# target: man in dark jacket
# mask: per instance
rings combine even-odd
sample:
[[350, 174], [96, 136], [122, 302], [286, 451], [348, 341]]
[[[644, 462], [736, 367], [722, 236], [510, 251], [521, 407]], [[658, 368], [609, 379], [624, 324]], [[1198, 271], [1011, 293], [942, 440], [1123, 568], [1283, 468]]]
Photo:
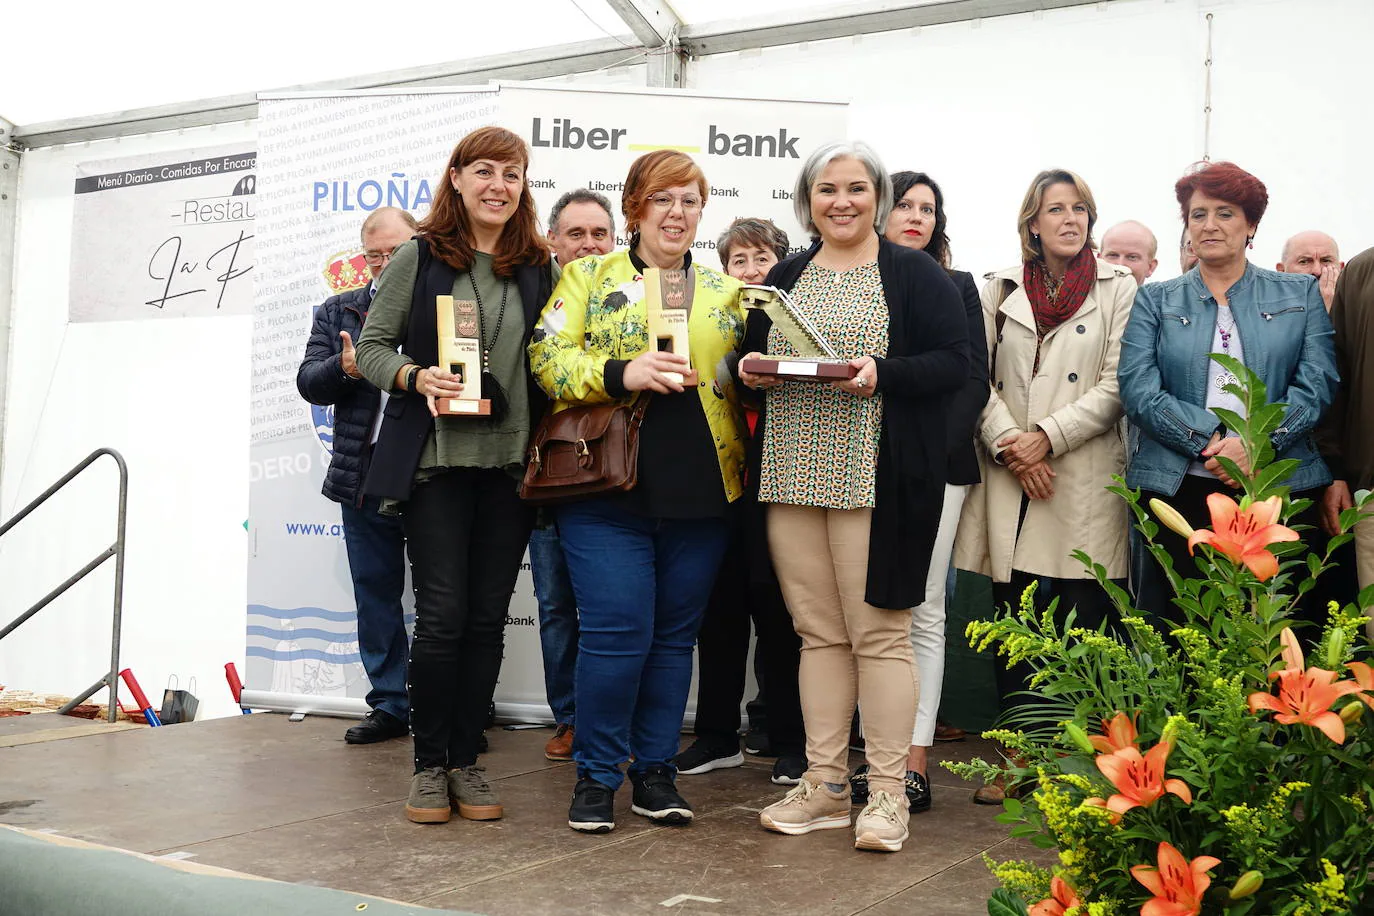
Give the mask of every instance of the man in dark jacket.
[[366, 744], [407, 735], [409, 714], [406, 681], [408, 646], [403, 617], [405, 542], [400, 518], [379, 515], [379, 498], [363, 496], [363, 485], [387, 395], [362, 378], [354, 357], [354, 341], [360, 334], [377, 282], [396, 247], [409, 240], [417, 229], [415, 218], [403, 210], [388, 207], [374, 210], [363, 223], [361, 235], [365, 259], [374, 280], [368, 285], [327, 299], [317, 311], [297, 379], [298, 392], [312, 404], [334, 407], [333, 450], [323, 489], [325, 497], [340, 503], [344, 535], [357, 612], [357, 630], [361, 658], [372, 688], [365, 698], [371, 710], [364, 720], [346, 731], [345, 740], [351, 744]]
[[[1339, 528], [1339, 514], [1354, 505], [1354, 493], [1374, 487], [1374, 369], [1374, 249], [1366, 250], [1352, 259], [1336, 281], [1331, 313], [1340, 383], [1336, 398], [1327, 413], [1319, 430], [1320, 448], [1334, 479], [1323, 496], [1322, 527], [1334, 534]], [[1365, 515], [1355, 527], [1356, 565], [1360, 587], [1374, 586], [1374, 515]], [[1374, 623], [1368, 627], [1374, 640]]]

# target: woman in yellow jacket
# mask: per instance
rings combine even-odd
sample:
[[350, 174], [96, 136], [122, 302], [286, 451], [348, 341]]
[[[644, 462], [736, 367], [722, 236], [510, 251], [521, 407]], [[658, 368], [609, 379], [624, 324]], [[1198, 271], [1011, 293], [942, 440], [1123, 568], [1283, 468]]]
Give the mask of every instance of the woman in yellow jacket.
[[[726, 509], [741, 493], [745, 441], [730, 366], [744, 330], [736, 280], [691, 259], [691, 247], [710, 187], [700, 169], [686, 154], [662, 149], [633, 162], [622, 193], [622, 209], [632, 236], [629, 250], [584, 258], [567, 265], [529, 345], [532, 373], [560, 411], [574, 405], [629, 401], [643, 392], [652, 392], [640, 435], [638, 483], [633, 490], [561, 506], [555, 513], [581, 618], [575, 688], [578, 722], [573, 749], [578, 779], [569, 815], [570, 828], [601, 834], [613, 829], [613, 797], [623, 780], [621, 765], [632, 757], [633, 811], [663, 824], [689, 824], [693, 809], [675, 790], [674, 758], [692, 674], [692, 649], [727, 540]], [[664, 352], [650, 346], [644, 270], [660, 270], [665, 299], [689, 309], [689, 354]], [[695, 385], [678, 383], [690, 366], [698, 375]]]

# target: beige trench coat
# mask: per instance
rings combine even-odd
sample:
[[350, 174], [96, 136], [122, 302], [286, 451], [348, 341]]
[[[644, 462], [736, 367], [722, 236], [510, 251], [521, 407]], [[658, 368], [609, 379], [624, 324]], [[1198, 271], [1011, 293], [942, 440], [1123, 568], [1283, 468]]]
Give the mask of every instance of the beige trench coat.
[[[1031, 306], [1022, 285], [1022, 265], [989, 274], [981, 295], [991, 363], [989, 401], [982, 412], [977, 437], [982, 483], [970, 489], [956, 537], [955, 567], [991, 576], [995, 582], [1008, 582], [1013, 569], [1041, 576], [1070, 579], [1092, 578], [1071, 552], [1083, 549], [1115, 579], [1127, 576], [1128, 513], [1125, 502], [1107, 490], [1113, 474], [1124, 474], [1125, 456], [1117, 375], [1120, 344], [1137, 288], [1128, 270], [1099, 260], [1097, 280], [1079, 311], [1048, 334], [1042, 342], [1039, 371], [1032, 377], [1037, 335]], [[1018, 536], [1017, 524], [1023, 491], [1015, 475], [993, 459], [995, 443], [1013, 434], [1038, 428], [1051, 438], [1054, 494], [1049, 500], [1031, 500]]]

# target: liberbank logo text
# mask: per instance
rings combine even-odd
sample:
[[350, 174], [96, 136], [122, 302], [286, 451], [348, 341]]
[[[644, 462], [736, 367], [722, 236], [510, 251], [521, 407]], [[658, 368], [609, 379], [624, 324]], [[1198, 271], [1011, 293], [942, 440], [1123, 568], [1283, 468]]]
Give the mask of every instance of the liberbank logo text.
[[755, 158], [784, 158], [799, 159], [797, 145], [800, 138], [790, 134], [787, 128], [761, 134], [749, 132], [732, 133], [730, 128], [709, 123], [703, 151], [703, 145], [629, 143], [627, 128], [573, 123], [571, 118], [546, 119], [535, 116], [531, 126], [531, 147], [538, 148], [609, 150], [650, 151], [660, 149], [674, 149], [689, 153], [705, 152], [709, 155]]

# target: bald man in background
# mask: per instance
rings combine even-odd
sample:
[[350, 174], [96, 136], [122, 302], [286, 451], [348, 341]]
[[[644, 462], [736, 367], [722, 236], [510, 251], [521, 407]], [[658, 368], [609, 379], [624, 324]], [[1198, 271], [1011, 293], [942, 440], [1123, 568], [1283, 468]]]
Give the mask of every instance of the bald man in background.
[[1127, 267], [1135, 278], [1138, 287], [1143, 285], [1157, 268], [1157, 239], [1149, 228], [1137, 221], [1127, 220], [1114, 225], [1103, 235], [1099, 256], [1101, 260]]
[[1318, 279], [1319, 289], [1327, 311], [1331, 311], [1338, 278], [1345, 265], [1340, 261], [1338, 246], [1332, 237], [1319, 231], [1311, 230], [1301, 232], [1286, 241], [1282, 250], [1281, 260], [1275, 267], [1281, 272], [1310, 274]]

